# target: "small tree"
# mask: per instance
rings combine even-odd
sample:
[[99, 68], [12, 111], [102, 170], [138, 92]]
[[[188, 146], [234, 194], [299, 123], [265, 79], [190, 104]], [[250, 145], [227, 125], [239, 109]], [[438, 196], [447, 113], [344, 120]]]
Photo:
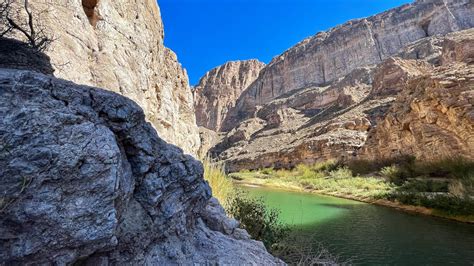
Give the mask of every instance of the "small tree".
[[1, 0], [0, 7], [0, 37], [6, 37], [4, 36], [19, 34], [23, 36], [28, 44], [33, 48], [43, 52], [51, 43], [52, 39], [47, 34], [44, 26], [41, 25], [41, 16], [44, 12], [38, 12], [34, 15], [30, 7], [29, 0]]

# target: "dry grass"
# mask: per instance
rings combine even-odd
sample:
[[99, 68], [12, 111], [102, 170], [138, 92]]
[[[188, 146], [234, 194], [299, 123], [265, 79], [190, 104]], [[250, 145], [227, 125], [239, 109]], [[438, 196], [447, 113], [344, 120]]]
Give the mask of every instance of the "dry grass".
[[221, 204], [225, 207], [229, 200], [232, 196], [234, 192], [234, 187], [232, 181], [227, 176], [224, 171], [222, 166], [218, 164], [212, 163], [210, 159], [207, 158], [202, 161], [204, 169], [204, 178], [209, 184], [211, 188], [213, 196], [218, 199]]
[[[245, 183], [296, 190], [310, 191], [337, 196], [348, 197], [366, 201], [381, 199], [386, 199], [410, 205], [421, 206], [441, 211], [449, 215], [473, 215], [471, 208], [474, 196], [474, 162], [460, 158], [450, 158], [433, 161], [418, 161], [411, 157], [402, 157], [389, 160], [380, 160], [375, 162], [365, 161], [355, 161], [344, 164], [331, 161], [309, 165], [299, 165], [290, 170], [277, 170], [270, 168], [254, 171], [249, 171], [231, 174], [232, 177]], [[362, 171], [371, 175], [361, 175]]]

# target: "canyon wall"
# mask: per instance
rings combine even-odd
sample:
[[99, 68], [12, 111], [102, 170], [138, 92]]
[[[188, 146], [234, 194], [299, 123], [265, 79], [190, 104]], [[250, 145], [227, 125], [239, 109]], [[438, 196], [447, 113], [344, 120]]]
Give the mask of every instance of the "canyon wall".
[[375, 159], [394, 157], [405, 154], [409, 154], [425, 160], [435, 160], [440, 158], [461, 156], [470, 159], [474, 159], [474, 42], [474, 31], [470, 30], [461, 34], [451, 35], [444, 41], [442, 55], [440, 59], [441, 66], [433, 69], [423, 75], [416, 76], [407, 82], [388, 111], [386, 116], [378, 121], [378, 126], [369, 132], [368, 139], [358, 155], [360, 158]]
[[429, 36], [442, 35], [451, 32], [469, 28], [474, 26], [474, 3], [470, 0], [418, 0], [412, 4], [408, 4], [368, 18], [353, 20], [304, 40], [271, 61], [261, 72], [260, 76], [249, 88], [244, 91], [233, 109], [228, 114], [223, 124], [223, 131], [230, 131], [237, 123], [254, 115], [257, 106], [267, 103], [279, 96], [294, 90], [314, 86], [324, 86], [350, 73], [355, 69], [380, 63], [389, 57], [396, 54], [409, 44], [415, 41]]
[[37, 14], [41, 14], [40, 20], [49, 35], [55, 39], [52, 45], [46, 52], [51, 58], [52, 65], [55, 69], [55, 76], [83, 84], [100, 87], [126, 96], [138, 103], [143, 109], [147, 118], [157, 130], [160, 136], [169, 142], [179, 146], [189, 153], [195, 154], [200, 146], [198, 129], [195, 118], [192, 93], [190, 89], [186, 72], [177, 61], [177, 56], [163, 44], [164, 35], [160, 12], [155, 0], [134, 1], [124, 0], [34, 0], [29, 3]]
[[424, 38], [408, 45], [397, 54], [376, 65], [355, 69], [343, 78], [324, 86], [313, 86], [289, 92], [257, 107], [252, 117], [239, 123], [208, 151], [211, 156], [225, 163], [227, 171], [232, 172], [247, 169], [256, 169], [269, 167], [282, 168], [290, 168], [302, 163], [310, 164], [319, 161], [334, 159], [340, 160], [389, 158], [401, 155], [414, 155], [421, 159], [428, 160], [456, 156], [472, 158], [474, 128], [473, 111], [474, 29], [452, 32], [444, 36], [436, 36]]
[[265, 64], [256, 60], [247, 60], [245, 61], [232, 61], [217, 67], [209, 71], [200, 79], [199, 84], [194, 88], [196, 119], [198, 125], [215, 131], [220, 131], [221, 126], [228, 111], [235, 106], [237, 100], [241, 94], [258, 76]]

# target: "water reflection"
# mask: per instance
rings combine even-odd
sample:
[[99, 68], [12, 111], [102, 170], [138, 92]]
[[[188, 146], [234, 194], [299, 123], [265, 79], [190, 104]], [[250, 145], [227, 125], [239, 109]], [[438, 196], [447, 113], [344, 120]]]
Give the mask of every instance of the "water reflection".
[[282, 221], [293, 226], [295, 232], [316, 239], [334, 254], [338, 254], [344, 259], [350, 259], [359, 265], [474, 265], [474, 226], [426, 216], [410, 214], [383, 207], [337, 198], [304, 193], [300, 193], [258, 188], [247, 188], [250, 194], [256, 196], [263, 196], [266, 203], [271, 207], [280, 209]]

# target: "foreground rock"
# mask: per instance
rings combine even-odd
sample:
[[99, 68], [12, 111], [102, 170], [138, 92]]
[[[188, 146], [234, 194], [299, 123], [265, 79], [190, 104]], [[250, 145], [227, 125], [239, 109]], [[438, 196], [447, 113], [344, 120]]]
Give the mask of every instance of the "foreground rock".
[[76, 84], [29, 71], [0, 69], [0, 179], [0, 264], [53, 264], [61, 265], [77, 263], [92, 265], [146, 264], [151, 265], [176, 264], [275, 264], [281, 262], [267, 253], [261, 242], [250, 240], [248, 234], [237, 227], [238, 223], [227, 218], [217, 201], [211, 198], [210, 188], [202, 178], [202, 165], [190, 156], [183, 154], [182, 150], [163, 141], [149, 123], [145, 122], [145, 117], [140, 107], [132, 101], [115, 93]]
[[196, 118], [198, 125], [214, 131], [220, 131], [223, 122], [229, 110], [234, 107], [237, 100], [245, 89], [253, 82], [257, 79], [261, 69], [266, 65], [256, 60], [248, 60], [246, 61], [232, 61], [211, 70], [202, 77], [199, 83], [194, 89]]
[[474, 28], [441, 36], [429, 37], [408, 45], [395, 56], [387, 59], [378, 65], [355, 69], [349, 74], [326, 86], [311, 86], [290, 92], [257, 107], [253, 117], [240, 123], [223, 137], [209, 152], [214, 157], [224, 162], [228, 171], [232, 172], [244, 169], [254, 169], [268, 167], [292, 167], [300, 163], [312, 163], [319, 160], [335, 159], [346, 160], [358, 157], [372, 159], [410, 154], [417, 156], [421, 159], [431, 159], [454, 155], [472, 158], [474, 128], [473, 111], [473, 96]]
[[121, 94], [135, 101], [143, 109], [147, 119], [158, 132], [161, 138], [182, 148], [187, 153], [195, 154], [199, 148], [199, 134], [195, 118], [192, 93], [189, 87], [187, 74], [178, 61], [176, 55], [163, 45], [164, 31], [159, 8], [155, 0], [134, 1], [126, 0], [94, 0], [72, 1], [50, 0], [31, 0], [29, 2], [34, 11], [47, 33], [55, 40], [46, 52], [50, 57], [56, 76], [80, 84], [95, 86]]

